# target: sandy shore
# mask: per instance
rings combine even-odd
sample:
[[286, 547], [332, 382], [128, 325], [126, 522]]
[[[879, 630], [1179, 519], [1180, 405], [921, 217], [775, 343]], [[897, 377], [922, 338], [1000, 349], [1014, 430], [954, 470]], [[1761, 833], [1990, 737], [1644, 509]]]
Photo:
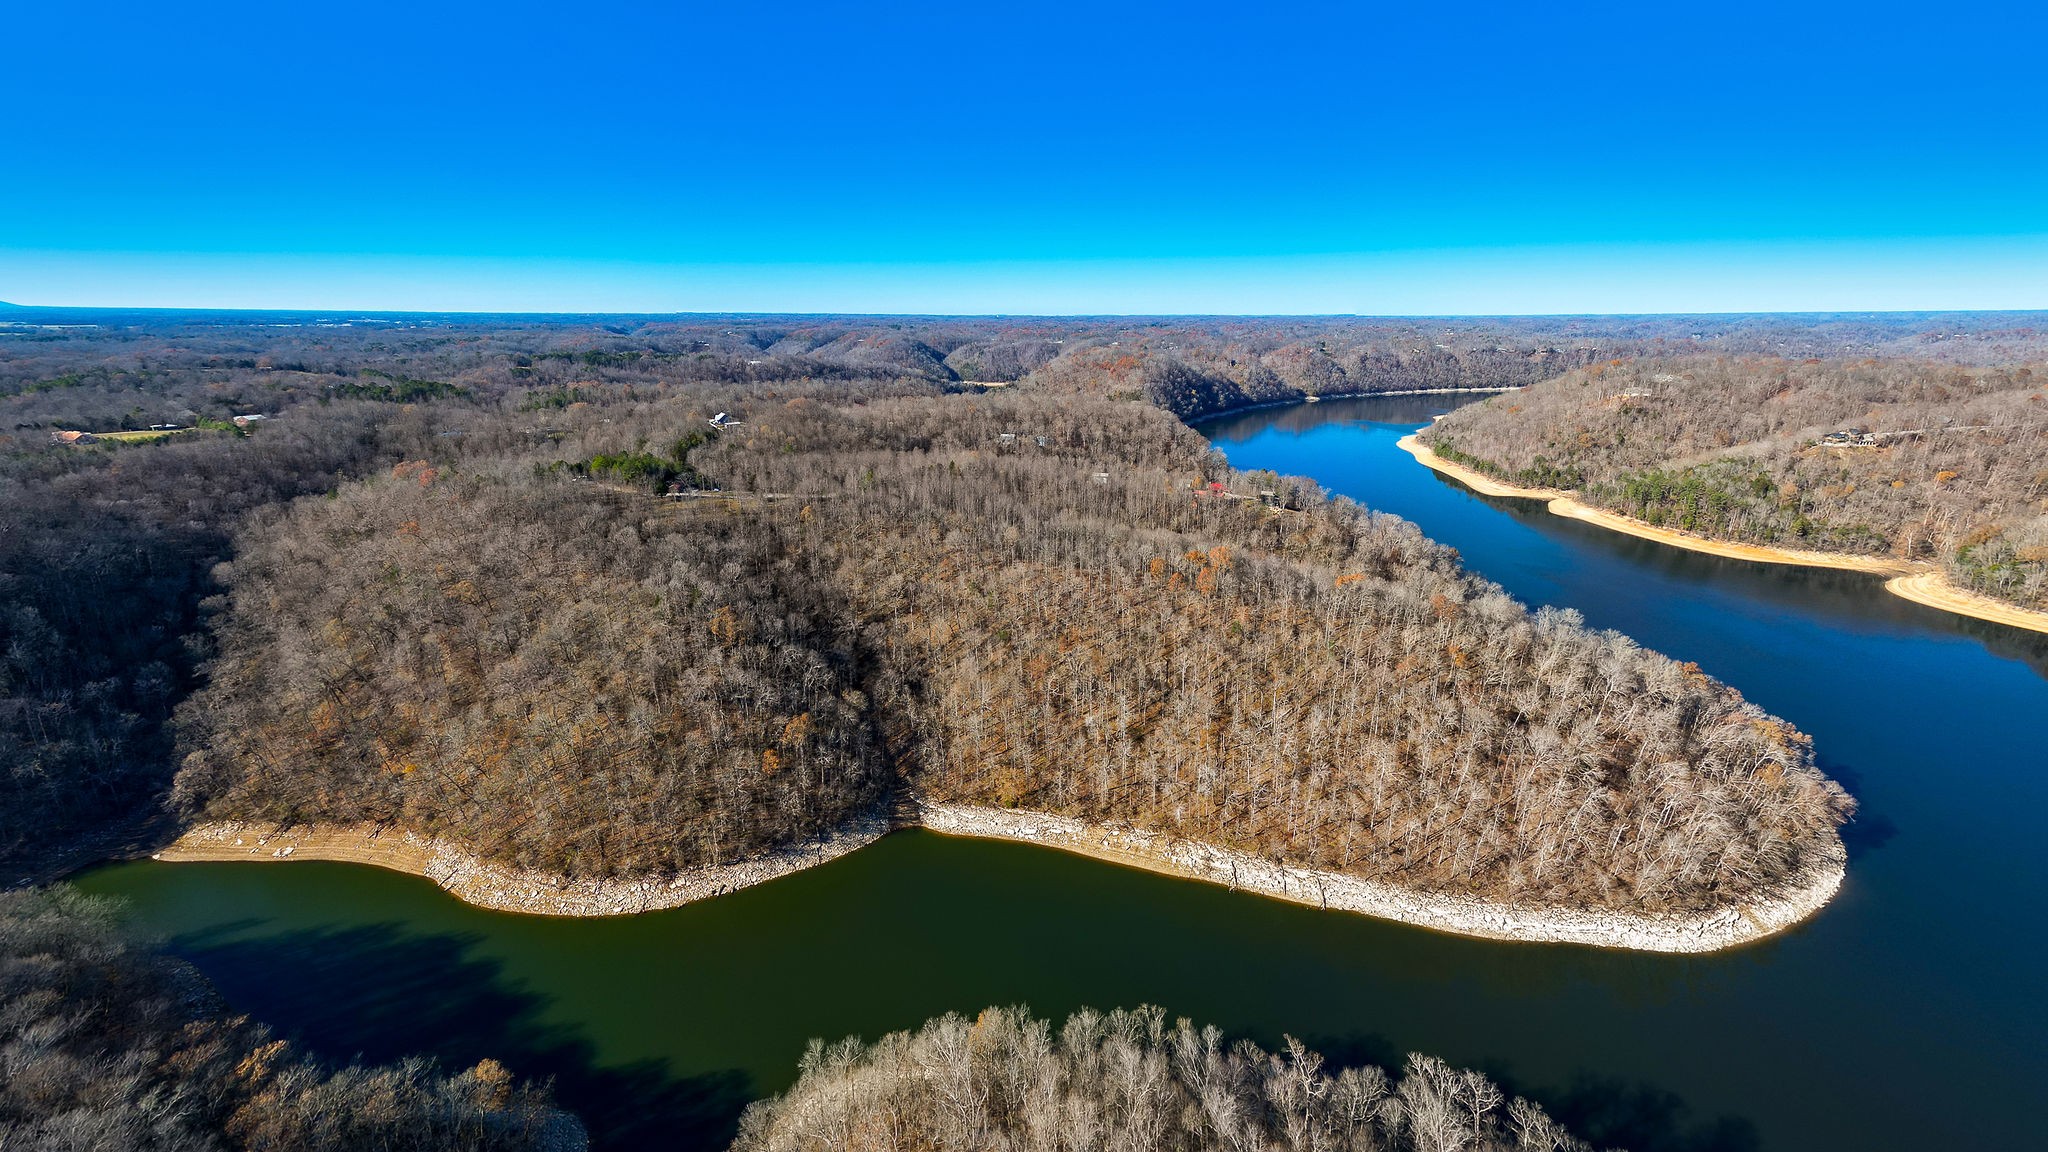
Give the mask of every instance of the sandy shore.
[[1890, 593], [1929, 607], [2023, 629], [2048, 633], [2048, 613], [2018, 607], [1958, 588], [1934, 565], [1896, 559], [1769, 547], [1717, 540], [1653, 525], [1579, 501], [1568, 492], [1546, 488], [1527, 488], [1505, 483], [1437, 455], [1411, 434], [1396, 444], [1430, 469], [1460, 481], [1482, 494], [1499, 497], [1545, 500], [1551, 514], [1576, 519], [1614, 531], [1701, 553], [1756, 562], [1856, 571], [1888, 577], [1885, 587]]
[[[1293, 867], [1207, 844], [1125, 827], [1099, 826], [1048, 814], [958, 805], [922, 804], [908, 824], [947, 834], [1036, 844], [1162, 874], [1213, 883], [1329, 910], [1348, 911], [1460, 935], [1525, 942], [1554, 942], [1659, 952], [1711, 952], [1760, 939], [1809, 918], [1831, 898], [1843, 879], [1845, 858], [1837, 840], [1827, 863], [1774, 899], [1705, 915], [1669, 917], [1504, 904], [1464, 896], [1421, 892], [1332, 872]], [[162, 861], [275, 862], [313, 860], [361, 863], [425, 877], [467, 903], [503, 911], [556, 916], [608, 916], [664, 909], [725, 894], [843, 856], [890, 830], [878, 815], [823, 843], [662, 879], [587, 881], [520, 871], [478, 860], [443, 842], [394, 829], [322, 826], [284, 828], [219, 822], [195, 827], [154, 856]]]
[[1938, 571], [1897, 576], [1886, 583], [1887, 590], [1903, 598], [1934, 608], [2027, 630], [2048, 633], [2048, 613], [2021, 608], [1957, 587], [1949, 582]]

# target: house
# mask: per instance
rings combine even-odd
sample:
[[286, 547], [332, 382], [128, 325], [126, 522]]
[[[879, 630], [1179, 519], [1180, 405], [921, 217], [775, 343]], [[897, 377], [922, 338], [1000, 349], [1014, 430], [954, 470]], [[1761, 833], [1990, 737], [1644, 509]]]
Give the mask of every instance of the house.
[[270, 417], [263, 414], [234, 415], [231, 420], [236, 426], [245, 428], [255, 423], [266, 420]]
[[89, 432], [80, 431], [58, 430], [51, 433], [52, 442], [64, 444], [90, 444], [96, 442], [97, 438]]

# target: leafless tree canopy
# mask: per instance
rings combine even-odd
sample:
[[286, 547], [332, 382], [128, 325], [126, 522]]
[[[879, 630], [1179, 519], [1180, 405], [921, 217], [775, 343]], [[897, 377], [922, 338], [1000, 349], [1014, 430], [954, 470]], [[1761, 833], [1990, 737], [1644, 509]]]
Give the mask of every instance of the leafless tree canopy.
[[1247, 1041], [1227, 1044], [1220, 1033], [1149, 1007], [1103, 1014], [1083, 1009], [1058, 1029], [1020, 1009], [990, 1008], [973, 1020], [951, 1014], [866, 1046], [853, 1037], [829, 1046], [812, 1040], [798, 1082], [781, 1097], [755, 1104], [745, 1116], [733, 1152], [987, 1152], [1278, 1152], [1590, 1152], [1533, 1103], [1507, 1095], [1479, 1072], [1455, 1069], [1432, 1057], [1412, 1054], [1398, 1078], [1374, 1066], [1327, 1068], [1322, 1057], [1291, 1038], [1282, 1052], [1268, 1053]]
[[[1706, 676], [1555, 611], [1530, 614], [1404, 522], [1328, 498], [1305, 482], [1236, 474], [1180, 423], [1145, 405], [1017, 397], [753, 403], [712, 439], [701, 406], [665, 401], [564, 413], [554, 430], [440, 469], [414, 462], [252, 525], [230, 570], [212, 682], [180, 712], [189, 755], [177, 787], [189, 811], [216, 817], [385, 821], [444, 835], [507, 862], [579, 873], [642, 873], [713, 863], [820, 833], [901, 783], [931, 797], [1131, 823], [1303, 864], [1439, 890], [1614, 908], [1699, 910], [1772, 889], [1830, 849], [1851, 802], [1813, 767], [1807, 739]], [[668, 499], [579, 478], [571, 464], [679, 442], [690, 472], [723, 487], [719, 498]]]
[[[30, 866], [168, 798], [184, 813], [394, 822], [455, 838], [496, 859], [587, 874], [663, 872], [802, 840], [901, 790], [1119, 821], [1417, 887], [1622, 909], [1721, 907], [1798, 874], [1851, 808], [1797, 733], [1714, 681], [1561, 612], [1528, 613], [1409, 526], [1277, 476], [1235, 474], [1174, 419], [1301, 396], [1561, 381], [1458, 417], [1452, 442], [1511, 475], [1582, 470], [1589, 493], [1740, 536], [1942, 557], [1976, 587], [2039, 603], [2040, 405], [2018, 363], [2048, 359], [2048, 339], [2029, 316], [1535, 318], [1500, 320], [978, 320], [738, 317], [573, 319], [167, 316], [85, 316], [97, 328], [0, 327], [0, 860]], [[1055, 1037], [1019, 1012], [937, 1021], [916, 1036], [814, 1052], [799, 1090], [749, 1120], [746, 1148], [897, 1145], [1213, 1147], [1570, 1148], [1570, 1139], [1478, 1078], [1418, 1057], [1397, 1086], [1369, 1068], [1325, 1076], [1299, 1046], [1270, 1057], [1145, 1012], [1081, 1017]], [[205, 1003], [187, 972], [114, 936], [101, 910], [55, 892], [0, 897], [0, 1145], [44, 1148], [543, 1148], [569, 1130], [540, 1093], [489, 1064], [449, 1077], [425, 1065], [325, 1069]], [[1965, 429], [1820, 452], [1798, 443], [1844, 424]], [[163, 443], [58, 443], [52, 432], [143, 429], [180, 425]], [[725, 489], [718, 499], [656, 497], [667, 482]]]
[[1958, 584], [2029, 607], [2048, 607], [2048, 371], [2035, 367], [1964, 368], [1916, 361], [1793, 361], [1777, 359], [1684, 358], [1595, 365], [1521, 392], [1457, 411], [1425, 434], [1438, 452], [1504, 478], [1578, 489], [1592, 502], [1654, 523], [1744, 542], [1939, 561]]

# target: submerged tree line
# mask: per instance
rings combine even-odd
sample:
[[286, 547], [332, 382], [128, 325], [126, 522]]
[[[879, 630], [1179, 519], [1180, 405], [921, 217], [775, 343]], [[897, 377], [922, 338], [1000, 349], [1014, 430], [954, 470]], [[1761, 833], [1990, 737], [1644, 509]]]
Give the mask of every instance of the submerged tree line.
[[[1414, 887], [1615, 909], [1698, 910], [1768, 893], [1831, 851], [1850, 800], [1815, 768], [1804, 737], [1707, 677], [1560, 612], [1527, 613], [1410, 526], [1278, 477], [1235, 473], [1171, 416], [1306, 394], [1509, 383], [1689, 342], [1749, 353], [1794, 339], [1814, 353], [1915, 343], [1904, 320], [1826, 328], [1723, 320], [1288, 322], [606, 320], [554, 324], [421, 319], [321, 328], [316, 320], [149, 317], [0, 336], [0, 857], [27, 879], [205, 817], [381, 822], [445, 836], [488, 858], [581, 875], [661, 874], [811, 838], [902, 793], [1122, 822]], [[561, 1137], [543, 1091], [489, 1074], [337, 1066], [283, 1048], [195, 996], [160, 1010], [165, 962], [108, 934], [104, 914], [45, 892], [8, 905], [9, 1067], [51, 1069], [9, 1085], [10, 1134], [93, 1128], [148, 1119], [118, 1101], [199, 1100], [162, 1113], [166, 1133], [215, 1132], [227, 1147], [321, 1146], [289, 1125], [355, 1108], [358, 1090], [483, 1148]], [[2031, 337], [1975, 320], [1939, 354], [1973, 366]], [[52, 438], [161, 425], [170, 436], [147, 444]], [[1184, 1127], [1159, 1147], [1244, 1146]], [[84, 1020], [134, 1019], [92, 1048]], [[1495, 1109], [1483, 1139], [1517, 1139]], [[1391, 1104], [1372, 1139], [1400, 1140]]]

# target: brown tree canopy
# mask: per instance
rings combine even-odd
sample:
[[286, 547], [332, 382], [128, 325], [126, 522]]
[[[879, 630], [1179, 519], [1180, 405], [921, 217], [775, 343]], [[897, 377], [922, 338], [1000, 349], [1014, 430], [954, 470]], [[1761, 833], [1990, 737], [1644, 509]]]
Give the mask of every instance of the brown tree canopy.
[[[1420, 888], [1643, 911], [1715, 907], [1783, 884], [1834, 851], [1849, 799], [1814, 768], [1806, 739], [1705, 676], [1559, 612], [1529, 613], [1403, 522], [1270, 476], [1238, 475], [1170, 416], [1133, 403], [954, 397], [836, 406], [807, 401], [750, 405], [716, 438], [688, 436], [706, 417], [685, 403], [613, 407], [558, 439], [436, 470], [415, 464], [297, 505], [248, 531], [231, 571], [212, 682], [182, 713], [190, 752], [178, 789], [191, 811], [217, 817], [391, 822], [449, 837], [495, 859], [580, 873], [643, 873], [717, 862], [817, 834], [901, 784], [933, 799], [1028, 808], [1147, 828]], [[638, 446], [724, 488], [720, 496], [668, 500], [579, 478], [569, 465]]]
[[1551, 1120], [1537, 1104], [1509, 1096], [1482, 1074], [1411, 1053], [1399, 1077], [1371, 1065], [1336, 1068], [1292, 1038], [1281, 1052], [1269, 1053], [1247, 1041], [1228, 1043], [1215, 1027], [1197, 1028], [1185, 1018], [1170, 1023], [1159, 1008], [1075, 1013], [1058, 1029], [1020, 1009], [990, 1008], [973, 1020], [951, 1014], [867, 1045], [853, 1038], [828, 1046], [814, 1039], [803, 1060], [799, 1080], [787, 1093], [749, 1108], [732, 1152], [869, 1152], [913, 1148], [938, 1152], [1110, 1150], [1117, 1152], [1232, 1152], [1280, 1148], [1356, 1152], [1588, 1152], [1590, 1147]]

